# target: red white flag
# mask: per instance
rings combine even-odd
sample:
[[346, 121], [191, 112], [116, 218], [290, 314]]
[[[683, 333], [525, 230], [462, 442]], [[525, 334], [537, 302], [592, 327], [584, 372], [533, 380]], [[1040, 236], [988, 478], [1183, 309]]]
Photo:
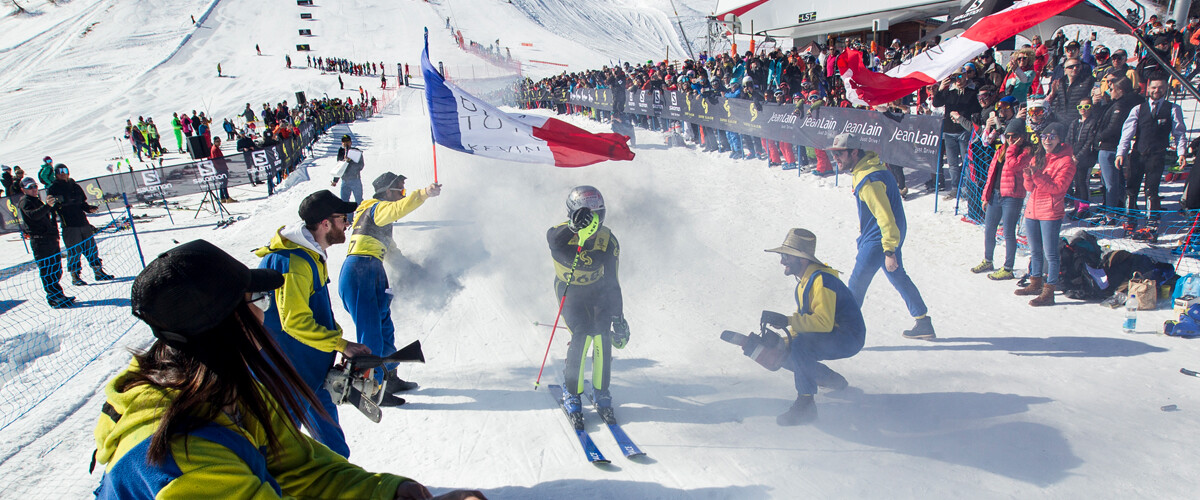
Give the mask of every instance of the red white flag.
[[962, 68], [964, 64], [993, 46], [1078, 4], [1084, 0], [1020, 0], [1008, 8], [982, 18], [964, 32], [920, 53], [884, 74], [869, 71], [865, 67], [860, 53], [849, 49], [838, 56], [837, 62], [846, 90], [847, 99], [857, 105], [873, 105], [885, 104], [908, 95], [922, 87], [942, 80]]

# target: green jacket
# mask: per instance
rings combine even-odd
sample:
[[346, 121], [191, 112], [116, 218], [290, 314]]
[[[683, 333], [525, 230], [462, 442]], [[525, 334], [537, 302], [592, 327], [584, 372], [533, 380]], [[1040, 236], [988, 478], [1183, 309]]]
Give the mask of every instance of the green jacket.
[[[281, 452], [264, 452], [267, 472], [282, 489], [282, 498], [391, 499], [401, 483], [410, 480], [400, 476], [367, 472], [296, 429], [276, 402], [268, 396], [268, 403], [276, 408], [269, 422], [262, 423], [247, 417], [238, 425], [225, 413], [221, 413], [212, 423], [231, 431], [259, 450], [267, 450], [266, 427], [272, 427], [281, 444]], [[200, 437], [177, 435], [171, 439], [171, 455], [178, 469], [162, 468], [170, 480], [162, 485], [138, 483], [136, 478], [126, 478], [125, 484], [145, 485], [147, 493], [158, 499], [222, 498], [255, 499], [281, 499], [272, 486], [254, 473], [246, 462], [229, 447]], [[119, 391], [123, 379], [140, 368], [134, 360], [128, 368], [106, 384], [105, 392], [109, 408], [99, 418], [94, 432], [97, 463], [104, 464], [106, 474], [128, 474], [139, 469], [126, 466], [113, 470], [119, 462], [133, 460], [140, 466], [158, 468], [147, 462], [145, 456], [130, 452], [152, 436], [158, 428], [165, 409], [177, 395], [177, 391], [146, 384]]]

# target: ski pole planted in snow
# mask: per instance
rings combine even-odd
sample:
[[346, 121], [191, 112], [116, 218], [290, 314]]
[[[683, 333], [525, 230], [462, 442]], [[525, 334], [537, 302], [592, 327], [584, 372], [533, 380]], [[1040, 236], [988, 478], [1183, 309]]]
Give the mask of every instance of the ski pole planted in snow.
[[534, 390], [539, 389], [541, 378], [555, 332], [558, 328], [558, 324], [573, 277], [584, 244], [599, 228], [599, 217], [594, 215], [593, 216], [590, 224], [577, 232], [579, 241], [575, 256], [573, 260], [572, 267], [565, 286], [556, 317], [555, 321], [552, 327], [551, 334], [535, 384]]

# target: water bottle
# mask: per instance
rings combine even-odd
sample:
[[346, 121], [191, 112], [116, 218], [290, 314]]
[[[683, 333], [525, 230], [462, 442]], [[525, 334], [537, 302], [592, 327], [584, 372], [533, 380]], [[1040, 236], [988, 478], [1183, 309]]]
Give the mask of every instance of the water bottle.
[[1122, 327], [1123, 333], [1133, 333], [1136, 327], [1138, 303], [1135, 294], [1130, 293], [1128, 296], [1125, 303], [1125, 318]]

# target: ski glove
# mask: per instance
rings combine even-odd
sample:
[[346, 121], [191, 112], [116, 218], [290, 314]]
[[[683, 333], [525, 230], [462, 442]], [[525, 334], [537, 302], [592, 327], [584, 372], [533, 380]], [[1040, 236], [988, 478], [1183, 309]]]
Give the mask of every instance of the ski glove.
[[761, 325], [767, 325], [779, 329], [784, 329], [788, 327], [788, 318], [783, 314], [771, 311], [763, 310], [760, 321]]
[[582, 229], [591, 224], [593, 216], [591, 209], [586, 207], [582, 207], [570, 214], [569, 228], [573, 231], [577, 233]]
[[622, 349], [627, 345], [630, 335], [628, 324], [622, 316], [614, 316], [612, 319], [612, 329], [613, 333], [612, 338], [612, 346], [618, 349]]

